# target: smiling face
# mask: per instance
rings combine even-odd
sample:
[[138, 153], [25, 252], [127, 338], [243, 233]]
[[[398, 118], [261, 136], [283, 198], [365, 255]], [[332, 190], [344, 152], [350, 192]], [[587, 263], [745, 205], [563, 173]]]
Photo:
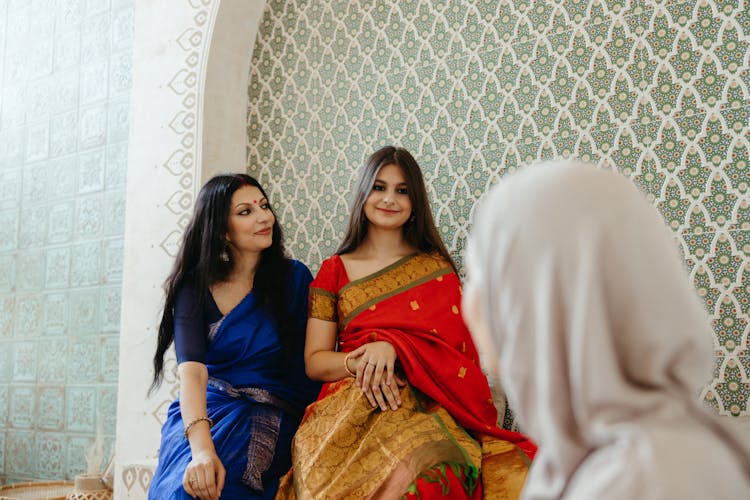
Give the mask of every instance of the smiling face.
[[382, 167], [377, 175], [371, 192], [364, 205], [364, 210], [366, 218], [373, 227], [383, 229], [394, 229], [401, 228], [408, 220], [411, 215], [412, 205], [408, 192], [406, 180], [401, 168], [393, 163]]
[[236, 190], [233, 195], [230, 203], [229, 216], [227, 224], [227, 239], [233, 252], [246, 252], [257, 253], [271, 246], [273, 239], [273, 226], [275, 222], [275, 217], [268, 202], [258, 187], [245, 185]]

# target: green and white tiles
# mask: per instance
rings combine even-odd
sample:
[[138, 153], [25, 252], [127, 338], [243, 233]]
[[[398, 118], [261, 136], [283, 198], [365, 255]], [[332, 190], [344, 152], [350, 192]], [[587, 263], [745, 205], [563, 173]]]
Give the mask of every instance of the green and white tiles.
[[97, 416], [106, 423], [103, 436], [106, 453], [114, 447], [118, 356], [124, 222], [125, 179], [127, 168], [130, 82], [135, 1], [129, 0], [32, 0], [28, 1], [0, 1], [0, 255], [0, 484], [38, 480], [71, 479], [86, 468], [86, 450], [97, 437]]
[[749, 312], [750, 276], [750, 6], [746, 0], [654, 1], [645, 0], [469, 1], [268, 1], [250, 67], [248, 123], [248, 169], [269, 187], [285, 228], [291, 252], [314, 267], [334, 251], [344, 230], [353, 175], [370, 152], [387, 143], [401, 144], [415, 153], [429, 183], [433, 209], [440, 231], [455, 256], [460, 257], [476, 201], [503, 175], [537, 159], [563, 156], [584, 158], [627, 175], [665, 216], [709, 315], [716, 354], [716, 367], [702, 394], [705, 403], [725, 415], [750, 415], [746, 400], [750, 395], [750, 321]]

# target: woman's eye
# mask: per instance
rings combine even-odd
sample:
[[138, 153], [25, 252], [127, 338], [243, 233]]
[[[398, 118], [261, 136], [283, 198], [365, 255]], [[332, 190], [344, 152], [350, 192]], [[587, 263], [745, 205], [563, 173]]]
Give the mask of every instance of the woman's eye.
[[251, 210], [248, 208], [239, 212], [238, 215], [247, 215], [251, 213]]
[[381, 185], [375, 185], [374, 187], [373, 185], [373, 190], [376, 191], [384, 191], [385, 189], [385, 187]]
[[265, 203], [260, 206], [260, 207], [265, 210], [266, 210], [270, 209], [270, 205], [267, 203]]
[[398, 194], [408, 194], [408, 192], [407, 188], [399, 188], [397, 191]]

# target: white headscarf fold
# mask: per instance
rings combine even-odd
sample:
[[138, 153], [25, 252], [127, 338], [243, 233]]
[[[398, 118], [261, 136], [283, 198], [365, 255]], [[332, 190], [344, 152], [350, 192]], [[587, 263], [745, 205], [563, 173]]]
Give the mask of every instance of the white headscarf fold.
[[608, 499], [689, 498], [750, 498], [750, 452], [717, 418], [707, 413], [698, 402], [698, 392], [710, 379], [712, 359], [711, 335], [706, 316], [681, 264], [676, 243], [656, 210], [625, 176], [566, 161], [529, 167], [505, 179], [482, 201], [465, 256], [469, 275], [466, 292], [475, 294], [491, 346], [499, 355], [499, 373], [509, 401], [523, 430], [540, 446], [524, 492], [524, 498], [604, 498]]

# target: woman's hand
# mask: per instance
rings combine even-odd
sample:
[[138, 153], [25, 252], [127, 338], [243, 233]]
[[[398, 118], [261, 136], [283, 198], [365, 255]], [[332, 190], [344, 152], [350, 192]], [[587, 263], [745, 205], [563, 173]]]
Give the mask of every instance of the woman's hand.
[[397, 356], [395, 349], [388, 341], [377, 341], [363, 345], [351, 352], [349, 357], [351, 362], [356, 363], [356, 376], [355, 383], [363, 392], [373, 407], [379, 407], [383, 411], [388, 409], [397, 410], [401, 405], [399, 389], [407, 383], [396, 375], [394, 369]]
[[193, 454], [193, 458], [186, 468], [183, 478], [183, 486], [187, 493], [195, 498], [196, 496], [202, 500], [218, 500], [223, 489], [226, 472], [224, 467], [219, 458], [214, 451], [201, 451]]

